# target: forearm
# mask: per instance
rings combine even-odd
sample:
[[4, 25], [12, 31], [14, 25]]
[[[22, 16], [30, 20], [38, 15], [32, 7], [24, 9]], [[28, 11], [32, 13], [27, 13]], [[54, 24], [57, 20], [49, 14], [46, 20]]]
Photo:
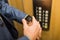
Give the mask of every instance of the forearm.
[[3, 7], [2, 10], [4, 14], [5, 15], [11, 19], [14, 20], [18, 20], [16, 21], [21, 22], [24, 17], [28, 15], [22, 12], [17, 9], [14, 8], [10, 6], [6, 3], [3, 3]]

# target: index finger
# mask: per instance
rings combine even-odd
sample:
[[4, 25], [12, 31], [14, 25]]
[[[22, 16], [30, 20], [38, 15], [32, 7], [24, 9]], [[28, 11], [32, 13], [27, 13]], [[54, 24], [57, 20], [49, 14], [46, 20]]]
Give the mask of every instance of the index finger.
[[35, 25], [37, 22], [37, 21], [33, 15], [33, 19], [32, 21]]

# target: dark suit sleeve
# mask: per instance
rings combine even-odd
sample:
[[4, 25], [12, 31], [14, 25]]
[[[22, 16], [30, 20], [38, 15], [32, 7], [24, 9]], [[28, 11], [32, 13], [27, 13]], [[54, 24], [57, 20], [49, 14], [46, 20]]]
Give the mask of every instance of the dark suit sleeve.
[[10, 6], [6, 3], [2, 2], [2, 10], [4, 14], [5, 15], [11, 19], [14, 20], [18, 20], [16, 21], [21, 22], [23, 18], [27, 16], [27, 14], [26, 14], [21, 11], [19, 11], [19, 10], [14, 8]]
[[21, 37], [23, 38], [18, 38], [18, 40], [30, 40], [25, 36]]

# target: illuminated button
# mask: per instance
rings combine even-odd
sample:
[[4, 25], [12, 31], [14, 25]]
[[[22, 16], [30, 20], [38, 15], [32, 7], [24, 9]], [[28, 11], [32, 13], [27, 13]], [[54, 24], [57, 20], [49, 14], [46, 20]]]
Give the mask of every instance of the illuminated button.
[[45, 17], [45, 19], [48, 19], [48, 17]]
[[48, 22], [48, 20], [45, 20], [45, 22]]
[[38, 12], [41, 13], [41, 11]]
[[49, 13], [48, 9], [47, 11], [46, 9], [45, 13]]
[[48, 14], [45, 14], [45, 16], [48, 16]]
[[38, 15], [41, 16], [41, 14]]
[[39, 7], [39, 10], [42, 10], [42, 7]]
[[45, 23], [45, 26], [47, 26], [47, 23]]
[[41, 16], [38, 18], [41, 19]]
[[45, 25], [45, 28], [47, 28], [47, 25]]
[[43, 14], [45, 12], [43, 9]]
[[46, 22], [45, 25], [48, 25]]
[[41, 21], [41, 19], [38, 20]]

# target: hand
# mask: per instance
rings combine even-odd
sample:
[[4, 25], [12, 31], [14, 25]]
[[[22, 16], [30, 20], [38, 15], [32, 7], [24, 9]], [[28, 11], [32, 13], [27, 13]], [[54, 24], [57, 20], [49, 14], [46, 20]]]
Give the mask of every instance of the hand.
[[[38, 37], [40, 31], [40, 34], [41, 34], [41, 28], [39, 22], [38, 23], [34, 17], [33, 16], [32, 24], [29, 26], [24, 18], [22, 21], [23, 23], [24, 35], [26, 36], [31, 40], [36, 40], [37, 36]], [[41, 35], [40, 35], [40, 36], [41, 36]]]

